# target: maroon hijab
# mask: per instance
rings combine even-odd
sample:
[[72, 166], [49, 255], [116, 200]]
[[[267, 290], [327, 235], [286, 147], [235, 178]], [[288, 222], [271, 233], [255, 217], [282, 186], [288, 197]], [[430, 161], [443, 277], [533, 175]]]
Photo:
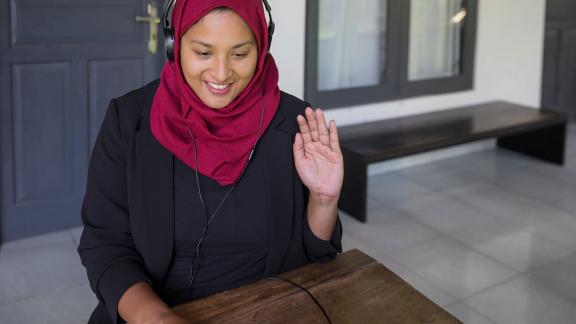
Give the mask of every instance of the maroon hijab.
[[[169, 151], [191, 168], [197, 169], [200, 173], [213, 179], [222, 185], [230, 185], [237, 181], [248, 158], [257, 136], [262, 113], [262, 102], [264, 106], [264, 115], [259, 138], [263, 134], [277, 111], [280, 99], [280, 91], [278, 87], [278, 72], [274, 59], [268, 52], [268, 29], [261, 0], [209, 0], [195, 1], [179, 0], [174, 7], [172, 21], [175, 35], [174, 62], [167, 62], [162, 71], [159, 87], [155, 95], [151, 109], [151, 128], [153, 136]], [[180, 38], [191, 26], [217, 7], [228, 7], [238, 14], [249, 26], [257, 42], [259, 55], [255, 72], [249, 84], [228, 106], [221, 109], [213, 109], [204, 104], [196, 94], [187, 84], [182, 74], [180, 62]], [[194, 163], [194, 144], [188, 130], [189, 128], [196, 141], [198, 165]]]

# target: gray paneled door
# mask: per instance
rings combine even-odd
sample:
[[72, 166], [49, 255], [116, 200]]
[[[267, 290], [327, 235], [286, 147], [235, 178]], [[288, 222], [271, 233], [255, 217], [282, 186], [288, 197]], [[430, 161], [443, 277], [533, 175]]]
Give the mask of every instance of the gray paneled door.
[[547, 0], [545, 43], [543, 71], [542, 94], [542, 106], [554, 110], [567, 113], [572, 120], [576, 122], [576, 0]]
[[[150, 22], [136, 22], [136, 16], [148, 16], [148, 4], [155, 1], [145, 0], [0, 0], [0, 152], [1, 156], [0, 193], [1, 242], [79, 225], [81, 200], [84, 193], [89, 154], [110, 99], [158, 78], [164, 59], [162, 39], [158, 40], [158, 49], [156, 55], [149, 50], [151, 31]], [[161, 1], [157, 0], [156, 5], [161, 16]], [[163, 33], [158, 25], [158, 34]]]

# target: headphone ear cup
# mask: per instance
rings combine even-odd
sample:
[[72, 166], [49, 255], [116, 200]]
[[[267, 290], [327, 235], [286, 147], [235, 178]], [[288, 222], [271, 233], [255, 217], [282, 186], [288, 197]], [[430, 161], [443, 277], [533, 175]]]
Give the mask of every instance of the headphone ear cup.
[[165, 29], [164, 32], [164, 36], [166, 51], [166, 55], [168, 59], [168, 60], [173, 61], [174, 59], [174, 35], [172, 30], [170, 29]]
[[166, 49], [166, 55], [168, 60], [173, 61], [174, 59], [174, 30], [172, 24], [172, 19], [173, 9], [177, 0], [168, 0], [164, 9], [163, 19], [162, 19], [164, 34], [164, 41]]

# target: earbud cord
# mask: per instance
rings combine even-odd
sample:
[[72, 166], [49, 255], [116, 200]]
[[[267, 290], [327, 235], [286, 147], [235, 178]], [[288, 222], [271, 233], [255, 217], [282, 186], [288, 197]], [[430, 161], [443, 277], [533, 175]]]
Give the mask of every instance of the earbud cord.
[[269, 279], [286, 282], [302, 290], [308, 295], [310, 296], [313, 301], [318, 307], [322, 312], [328, 323], [331, 324], [331, 320], [326, 311], [320, 303], [310, 291], [302, 286], [290, 280], [277, 276], [272, 276], [267, 278], [269, 278]]
[[197, 154], [197, 145], [196, 140], [189, 127], [187, 130], [193, 141], [194, 147], [195, 175], [199, 197], [201, 203], [206, 215], [207, 222], [203, 229], [202, 234], [196, 246], [195, 253], [196, 251], [196, 256], [190, 269], [189, 278], [189, 287], [190, 295], [192, 292], [192, 285], [201, 266], [200, 261], [200, 248], [209, 227], [215, 217], [228, 197], [236, 187], [246, 170], [249, 163], [252, 158], [261, 133], [264, 115], [264, 98], [262, 93], [261, 108], [261, 117], [256, 138], [247, 160], [238, 179], [219, 203], [217, 207], [210, 217], [208, 217], [208, 212], [202, 194], [199, 182]]

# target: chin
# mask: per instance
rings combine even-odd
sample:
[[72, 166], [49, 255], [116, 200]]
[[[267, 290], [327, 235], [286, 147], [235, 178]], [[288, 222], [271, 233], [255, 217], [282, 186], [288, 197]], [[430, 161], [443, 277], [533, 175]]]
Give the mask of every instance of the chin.
[[223, 99], [219, 99], [205, 98], [207, 100], [205, 100], [202, 98], [201, 98], [204, 103], [209, 107], [213, 109], [220, 109], [224, 108], [229, 105], [232, 101], [232, 100]]

